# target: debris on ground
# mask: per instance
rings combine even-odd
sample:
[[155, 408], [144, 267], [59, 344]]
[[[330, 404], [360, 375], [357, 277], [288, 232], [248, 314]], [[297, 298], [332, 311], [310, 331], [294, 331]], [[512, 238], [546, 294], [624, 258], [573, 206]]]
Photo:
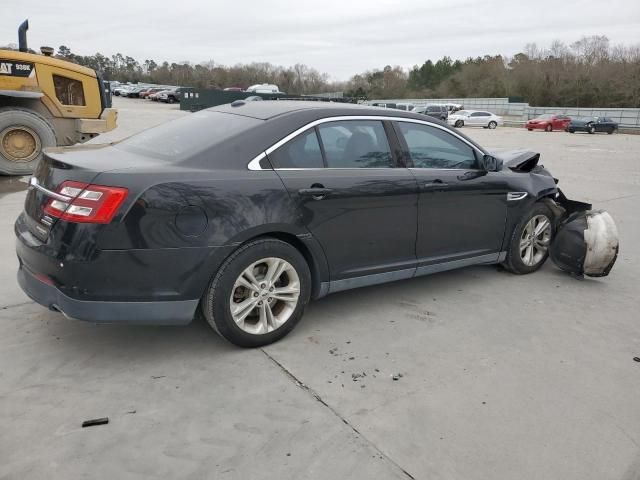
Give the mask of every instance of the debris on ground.
[[354, 382], [358, 381], [358, 379], [366, 377], [366, 373], [364, 372], [360, 373], [352, 373], [352, 379]]
[[92, 426], [104, 425], [109, 423], [109, 421], [108, 417], [104, 417], [102, 418], [87, 420], [82, 423], [82, 427], [84, 428]]
[[402, 373], [398, 373], [396, 374], [392, 374], [392, 378], [395, 382], [396, 381], [403, 377], [403, 375]]
[[635, 357], [632, 359], [636, 362], [640, 362], [640, 357]]

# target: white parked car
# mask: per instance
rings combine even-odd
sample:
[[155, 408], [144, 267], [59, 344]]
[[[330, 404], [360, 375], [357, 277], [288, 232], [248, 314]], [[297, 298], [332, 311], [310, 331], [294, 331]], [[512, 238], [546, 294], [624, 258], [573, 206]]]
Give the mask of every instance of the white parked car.
[[252, 93], [273, 94], [278, 94], [285, 93], [280, 91], [278, 86], [273, 84], [256, 84], [258, 85], [253, 85], [249, 87], [244, 91]]
[[465, 126], [477, 126], [485, 128], [494, 129], [498, 126], [503, 124], [503, 119], [501, 117], [489, 112], [485, 111], [461, 110], [449, 115], [447, 120], [448, 124], [458, 128]]

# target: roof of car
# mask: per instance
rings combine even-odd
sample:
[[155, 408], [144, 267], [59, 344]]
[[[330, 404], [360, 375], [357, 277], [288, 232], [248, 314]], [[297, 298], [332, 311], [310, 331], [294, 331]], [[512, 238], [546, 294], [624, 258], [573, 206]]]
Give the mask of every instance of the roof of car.
[[299, 101], [284, 101], [242, 102], [237, 102], [213, 107], [207, 110], [241, 115], [263, 120], [267, 120], [274, 117], [295, 112], [312, 111], [320, 114], [326, 112], [327, 116], [348, 115], [360, 115], [393, 116], [424, 119], [424, 117], [406, 111], [372, 106], [333, 102]]

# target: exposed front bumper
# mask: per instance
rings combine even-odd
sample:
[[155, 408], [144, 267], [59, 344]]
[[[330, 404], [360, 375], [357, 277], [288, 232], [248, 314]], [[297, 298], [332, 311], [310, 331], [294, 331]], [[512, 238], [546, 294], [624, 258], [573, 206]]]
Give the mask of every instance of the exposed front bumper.
[[39, 279], [22, 264], [21, 264], [17, 274], [18, 283], [24, 292], [34, 301], [52, 310], [58, 311], [71, 318], [97, 323], [117, 323], [159, 325], [184, 325], [192, 321], [199, 300], [142, 302], [90, 301], [77, 300], [67, 296], [54, 286]]

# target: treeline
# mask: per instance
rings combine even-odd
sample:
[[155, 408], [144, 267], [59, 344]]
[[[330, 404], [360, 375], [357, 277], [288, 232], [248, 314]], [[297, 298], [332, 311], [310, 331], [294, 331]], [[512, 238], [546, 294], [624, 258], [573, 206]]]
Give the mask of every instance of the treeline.
[[413, 98], [518, 97], [534, 106], [611, 107], [631, 107], [640, 108], [640, 45], [628, 47], [620, 46], [611, 47], [606, 36], [585, 37], [569, 46], [561, 42], [554, 42], [549, 49], [540, 49], [534, 44], [528, 44], [523, 52], [508, 58], [500, 55], [472, 58], [462, 61], [444, 57], [434, 63], [430, 60], [405, 72], [402, 68], [388, 66], [381, 70], [370, 71], [354, 76], [348, 84], [350, 93], [366, 95], [371, 98]]
[[59, 46], [57, 56], [102, 72], [105, 79], [127, 82], [141, 82], [165, 85], [191, 86], [198, 88], [215, 88], [238, 87], [246, 88], [253, 84], [264, 83], [277, 84], [281, 90], [291, 94], [316, 93], [331, 91], [336, 86], [328, 81], [329, 76], [305, 65], [297, 64], [291, 67], [277, 66], [266, 62], [262, 63], [240, 64], [231, 67], [218, 64], [212, 61], [195, 64], [188, 62], [174, 63], [164, 62], [160, 64], [150, 59], [140, 62], [133, 58], [119, 53], [110, 57], [98, 53], [88, 56], [75, 55], [67, 46]]
[[605, 36], [585, 37], [569, 45], [556, 41], [548, 48], [541, 49], [534, 44], [528, 44], [522, 52], [510, 57], [500, 55], [454, 60], [446, 56], [436, 61], [429, 60], [407, 71], [400, 66], [389, 66], [355, 75], [347, 82], [332, 82], [327, 74], [302, 64], [289, 67], [278, 66], [268, 63], [256, 63], [225, 66], [211, 61], [198, 64], [161, 62], [147, 59], [142, 62], [119, 53], [110, 57], [100, 54], [85, 56], [75, 54], [66, 46], [59, 47], [57, 56], [101, 71], [107, 79], [205, 88], [246, 87], [258, 83], [273, 83], [289, 94], [308, 94], [338, 91], [344, 91], [347, 95], [370, 99], [393, 98], [517, 97], [535, 106], [624, 107], [640, 107], [640, 46], [612, 46]]

